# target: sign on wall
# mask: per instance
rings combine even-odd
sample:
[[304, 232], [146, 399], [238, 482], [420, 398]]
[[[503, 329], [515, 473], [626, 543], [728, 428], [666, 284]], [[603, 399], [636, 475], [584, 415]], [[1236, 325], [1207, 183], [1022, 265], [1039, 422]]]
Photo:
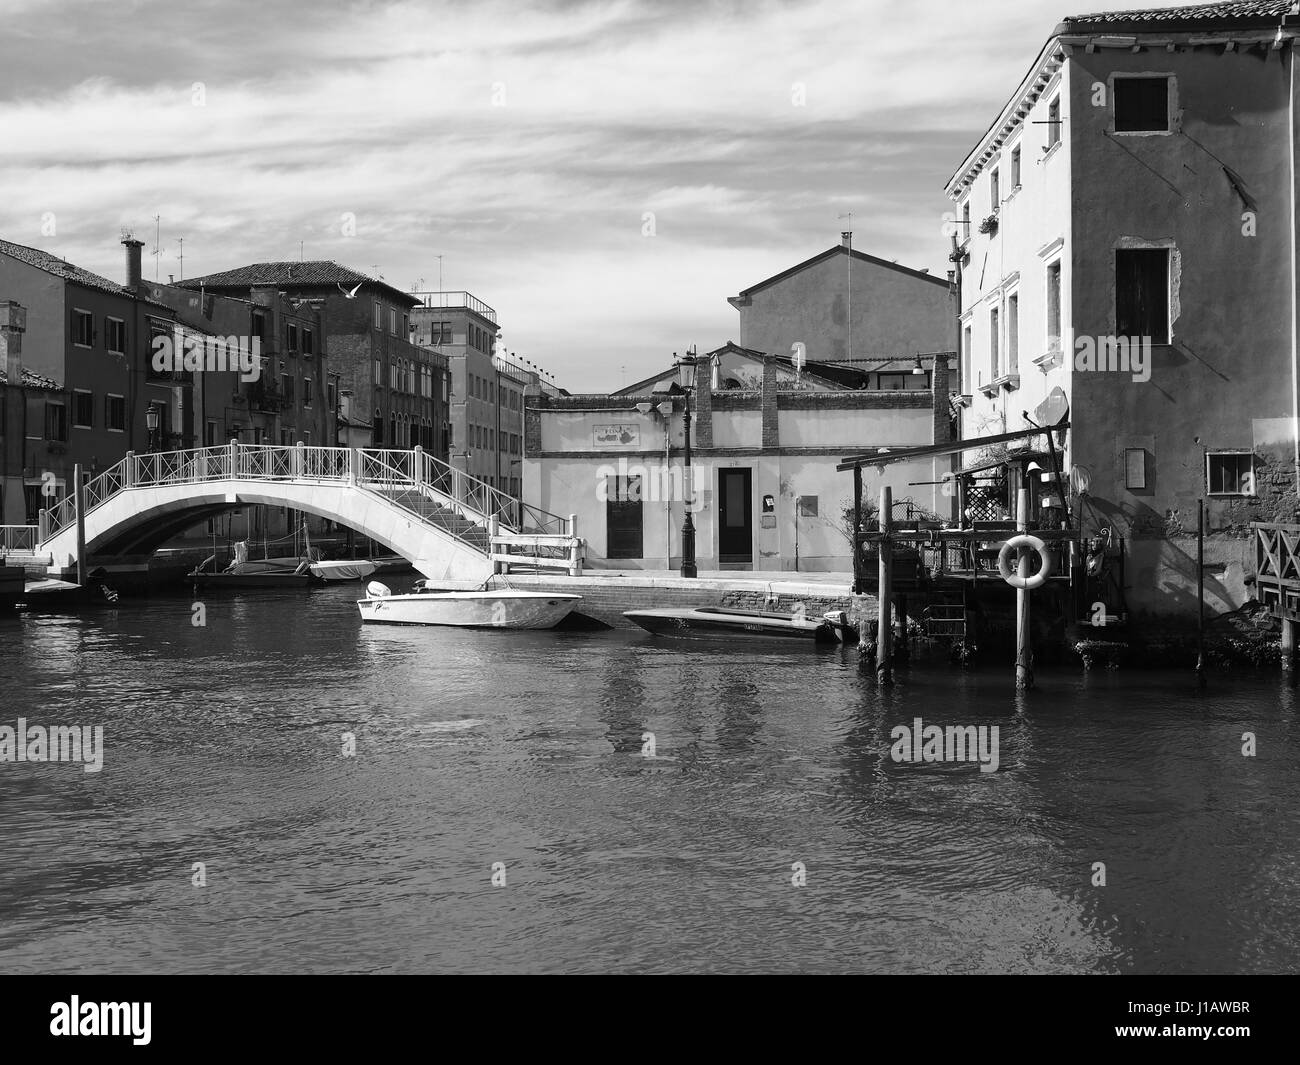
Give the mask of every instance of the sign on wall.
[[612, 425], [596, 425], [593, 430], [593, 443], [596, 448], [616, 446], [628, 446], [639, 447], [639, 426], [635, 424], [616, 424]]

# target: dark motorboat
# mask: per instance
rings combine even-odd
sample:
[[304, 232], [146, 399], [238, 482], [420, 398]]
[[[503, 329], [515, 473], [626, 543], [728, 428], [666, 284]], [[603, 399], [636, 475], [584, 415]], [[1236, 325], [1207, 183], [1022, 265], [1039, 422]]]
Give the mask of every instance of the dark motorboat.
[[822, 616], [737, 609], [724, 607], [696, 607], [692, 608], [667, 608], [627, 611], [622, 615], [655, 635], [673, 638], [717, 641], [732, 638], [768, 640], [793, 640], [811, 643], [836, 643], [845, 638], [843, 634], [853, 631], [844, 621], [843, 612], [835, 612]]

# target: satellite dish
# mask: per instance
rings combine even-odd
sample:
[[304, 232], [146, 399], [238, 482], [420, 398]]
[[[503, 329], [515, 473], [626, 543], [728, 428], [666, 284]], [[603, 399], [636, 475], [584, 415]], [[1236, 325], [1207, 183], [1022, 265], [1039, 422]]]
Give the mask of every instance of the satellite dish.
[[1036, 408], [1035, 413], [1039, 424], [1045, 427], [1054, 426], [1069, 413], [1069, 402], [1063, 390], [1058, 386], [1053, 388], [1041, 404]]

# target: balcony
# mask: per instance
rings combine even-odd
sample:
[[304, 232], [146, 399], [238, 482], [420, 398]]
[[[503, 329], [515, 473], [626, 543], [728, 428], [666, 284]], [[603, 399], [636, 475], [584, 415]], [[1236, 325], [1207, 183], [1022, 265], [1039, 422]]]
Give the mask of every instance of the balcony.
[[465, 309], [475, 313], [494, 324], [498, 323], [495, 310], [485, 303], [466, 291], [460, 291], [437, 291], [411, 292], [412, 296], [420, 300], [424, 307], [442, 310]]

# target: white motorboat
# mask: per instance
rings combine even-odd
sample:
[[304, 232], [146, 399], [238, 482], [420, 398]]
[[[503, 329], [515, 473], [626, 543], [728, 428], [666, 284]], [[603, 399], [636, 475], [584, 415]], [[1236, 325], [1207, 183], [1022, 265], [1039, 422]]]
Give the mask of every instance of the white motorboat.
[[413, 625], [433, 625], [478, 628], [547, 629], [555, 626], [574, 609], [582, 597], [575, 594], [529, 591], [506, 587], [492, 588], [484, 587], [470, 591], [445, 591], [434, 588], [426, 581], [417, 582], [415, 592], [395, 595], [382, 583], [373, 580], [367, 587], [367, 598], [358, 601], [362, 622]]
[[332, 582], [362, 580], [373, 574], [377, 567], [372, 561], [362, 560], [342, 560], [313, 562], [310, 566], [310, 573], [318, 579]]

